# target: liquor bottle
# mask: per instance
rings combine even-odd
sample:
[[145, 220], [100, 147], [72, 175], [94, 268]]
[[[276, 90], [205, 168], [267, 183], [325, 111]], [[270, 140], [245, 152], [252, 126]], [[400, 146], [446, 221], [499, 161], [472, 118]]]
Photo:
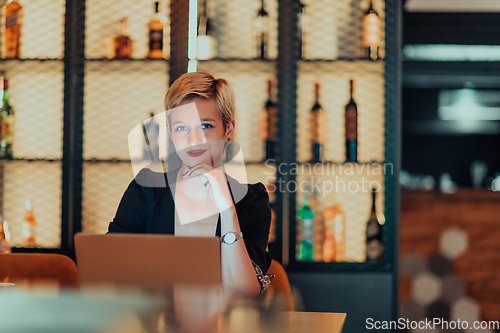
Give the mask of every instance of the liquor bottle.
[[379, 34], [380, 26], [380, 22], [378, 14], [373, 7], [373, 0], [370, 0], [369, 8], [365, 13], [362, 20], [362, 45], [364, 53], [364, 57], [373, 60], [379, 59], [379, 53], [380, 38]]
[[149, 49], [148, 58], [155, 59], [164, 59], [163, 47], [164, 27], [164, 20], [159, 10], [159, 2], [155, 2], [155, 9], [153, 17], [149, 20]]
[[312, 162], [323, 162], [323, 150], [325, 141], [325, 137], [326, 123], [325, 114], [323, 109], [319, 102], [320, 92], [320, 84], [316, 82], [315, 87], [315, 102], [311, 110], [310, 115], [310, 128], [312, 155]]
[[354, 100], [353, 96], [354, 84], [352, 79], [350, 82], [350, 100], [345, 107], [345, 126], [346, 148], [346, 162], [357, 162], [358, 158], [358, 111], [356, 102]]
[[383, 245], [383, 221], [377, 213], [376, 208], [376, 190], [372, 188], [372, 206], [371, 213], [369, 219], [367, 223], [366, 232], [366, 261], [373, 261], [382, 260], [384, 250]]
[[159, 161], [159, 139], [160, 125], [154, 121], [154, 114], [155, 113], [151, 112], [149, 121], [146, 123], [142, 123], [142, 127], [144, 136], [143, 147], [143, 159], [148, 160], [155, 161]]
[[25, 208], [26, 210], [25, 215], [23, 219], [22, 231], [23, 241], [23, 247], [36, 247], [36, 235], [35, 231], [36, 225], [36, 221], [34, 213], [32, 208], [32, 204], [30, 199], [28, 199], [25, 204]]
[[340, 204], [335, 203], [330, 206], [324, 211], [323, 216], [325, 220], [325, 241], [323, 247], [323, 262], [341, 262], [345, 261], [345, 213]]
[[298, 30], [299, 52], [299, 56], [301, 59], [305, 59], [307, 55], [306, 54], [305, 50], [306, 34], [307, 33], [306, 22], [307, 22], [305, 8], [306, 6], [299, 0], [298, 1], [299, 10], [298, 13], [298, 27], [297, 32]]
[[8, 229], [8, 225], [6, 221], [5, 222], [2, 214], [1, 218], [0, 229], [0, 253], [9, 253], [11, 252], [10, 245], [10, 234]]
[[217, 55], [217, 41], [216, 37], [215, 30], [209, 17], [208, 14], [207, 0], [204, 0], [201, 14], [199, 18], [198, 25], [197, 50], [197, 58], [200, 60], [205, 60], [215, 58]]
[[268, 48], [269, 24], [269, 15], [265, 9], [264, 0], [261, 0], [261, 7], [258, 11], [253, 23], [253, 27], [255, 42], [255, 51], [254, 58], [264, 59], [268, 59]]
[[127, 18], [121, 18], [119, 26], [119, 31], [118, 35], [114, 38], [114, 59], [130, 59], [132, 54], [132, 42], [130, 38], [127, 33], [127, 26], [128, 22]]
[[306, 193], [303, 205], [299, 211], [298, 216], [299, 220], [299, 224], [301, 231], [301, 237], [300, 242], [298, 245], [298, 251], [296, 257], [298, 261], [313, 261], [313, 240], [314, 214], [313, 210], [309, 206], [309, 195], [310, 194]]
[[5, 159], [13, 159], [13, 149], [14, 127], [14, 110], [11, 106], [9, 102], [10, 95], [9, 92], [8, 79], [3, 76], [0, 80], [2, 99], [0, 109], [0, 158]]
[[272, 80], [268, 80], [268, 85], [267, 90], [268, 94], [268, 98], [261, 113], [260, 126], [260, 132], [259, 130], [260, 138], [264, 141], [265, 147], [265, 160], [274, 160], [275, 158], [276, 125], [276, 111], [277, 113], [276, 105], [273, 101], [273, 92], [274, 84]]
[[22, 8], [18, 2], [13, 0], [8, 0], [3, 8], [4, 25], [3, 38], [3, 58], [20, 58], [20, 51], [19, 53], [20, 46], [21, 22]]

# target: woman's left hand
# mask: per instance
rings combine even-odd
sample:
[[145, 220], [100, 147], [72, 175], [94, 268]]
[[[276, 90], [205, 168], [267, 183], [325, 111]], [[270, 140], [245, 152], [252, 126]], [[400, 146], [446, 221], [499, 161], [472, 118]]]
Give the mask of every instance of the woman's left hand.
[[184, 177], [190, 177], [197, 176], [208, 189], [209, 195], [211, 199], [219, 210], [220, 212], [234, 206], [227, 182], [226, 176], [222, 170], [214, 168], [211, 166], [203, 163], [194, 166]]

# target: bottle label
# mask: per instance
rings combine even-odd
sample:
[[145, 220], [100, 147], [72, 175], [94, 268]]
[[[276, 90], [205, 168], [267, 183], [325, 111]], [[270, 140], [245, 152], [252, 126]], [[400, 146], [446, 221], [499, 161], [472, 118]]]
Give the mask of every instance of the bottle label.
[[264, 109], [261, 114], [260, 118], [260, 122], [259, 137], [263, 140], [267, 140], [272, 141], [276, 140], [276, 108], [273, 106]]
[[352, 105], [348, 105], [346, 108], [345, 119], [345, 123], [346, 139], [352, 141], [357, 140], [358, 134], [357, 108], [356, 107]]
[[155, 30], [151, 29], [149, 34], [150, 38], [149, 47], [150, 45], [150, 50], [162, 50], [163, 48], [163, 30]]
[[378, 222], [371, 222], [367, 225], [366, 234], [367, 238], [371, 238], [379, 234], [379, 227]]
[[261, 113], [260, 117], [260, 121], [259, 136], [261, 140], [267, 140], [267, 126], [268, 128], [267, 119], [267, 111], [265, 108]]
[[9, 128], [9, 124], [7, 120], [7, 117], [2, 117], [0, 127], [0, 134], [1, 140], [7, 139], [6, 138], [10, 131]]
[[272, 140], [272, 141], [276, 140], [276, 109], [275, 107], [271, 107], [266, 109], [266, 121], [267, 125], [266, 128], [266, 132], [267, 140]]
[[366, 248], [366, 255], [367, 259], [372, 259], [372, 260], [381, 258], [383, 251], [383, 247], [381, 242], [377, 240], [372, 240], [367, 243]]
[[5, 120], [5, 132], [4, 137], [8, 144], [12, 144], [13, 142], [13, 137], [14, 119], [14, 115], [11, 114], [7, 116]]
[[115, 39], [115, 57], [113, 58], [120, 59], [127, 59], [131, 57], [132, 51], [132, 45], [131, 41], [128, 37], [124, 36], [120, 36]]
[[324, 144], [325, 142], [326, 123], [325, 114], [323, 110], [319, 109], [320, 110], [315, 110], [311, 112], [310, 117], [310, 126], [311, 142], [314, 143]]
[[8, 28], [13, 27], [13, 26], [18, 24], [18, 14], [17, 12], [10, 15], [6, 16], [5, 27]]
[[4, 36], [5, 44], [5, 53], [2, 57], [9, 58], [19, 58], [19, 46], [20, 26], [17, 12], [6, 17], [5, 24]]
[[35, 225], [34, 223], [24, 222], [22, 228], [22, 234], [25, 246], [36, 246], [35, 229]]
[[302, 236], [303, 240], [307, 241], [311, 243], [312, 243], [313, 239], [313, 220], [311, 219], [304, 219], [302, 222]]

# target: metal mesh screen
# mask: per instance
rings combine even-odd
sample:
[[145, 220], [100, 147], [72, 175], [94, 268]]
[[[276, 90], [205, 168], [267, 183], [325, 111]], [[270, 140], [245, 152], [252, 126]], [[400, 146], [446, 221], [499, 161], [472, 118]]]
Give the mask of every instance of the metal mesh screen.
[[131, 167], [129, 163], [84, 162], [84, 168], [83, 199], [83, 211], [82, 222], [84, 231], [90, 233], [106, 233], [109, 223], [113, 218], [121, 198], [127, 187], [134, 176]]
[[61, 159], [62, 139], [63, 70], [63, 63], [59, 61], [50, 61], [29, 60], [25, 61], [13, 60], [3, 61], [0, 65], [9, 79], [10, 100], [15, 112], [15, 124], [13, 154], [15, 158], [34, 159]]
[[[83, 159], [83, 232], [104, 233], [133, 174], [129, 161], [128, 134], [133, 127], [153, 113], [163, 112], [163, 97], [168, 88], [169, 64], [164, 60], [148, 60], [148, 23], [154, 14], [154, 0], [107, 1], [87, 0], [85, 17], [85, 77]], [[349, 80], [355, 80], [355, 99], [358, 105], [359, 163], [353, 173], [347, 173], [345, 164], [329, 164], [333, 174], [322, 173], [320, 181], [355, 183], [375, 181], [382, 185], [376, 206], [382, 211], [384, 204], [384, 167], [370, 162], [384, 162], [384, 93], [384, 61], [361, 60], [361, 22], [369, 0], [300, 0], [305, 5], [302, 20], [302, 60], [298, 63], [297, 128], [284, 129], [296, 133], [296, 159], [300, 164], [311, 160], [310, 111], [314, 101], [314, 83], [321, 83], [320, 101], [325, 113], [326, 140], [324, 146], [324, 159], [337, 163], [343, 163], [345, 159], [344, 107], [349, 98]], [[30, 161], [25, 159], [60, 160], [62, 155], [63, 62], [59, 60], [2, 60], [0, 68], [10, 80], [11, 103], [16, 111], [14, 157], [18, 160], [5, 163], [3, 181], [4, 215], [11, 225], [13, 245], [20, 244], [20, 225], [16, 221], [23, 218], [25, 193], [31, 193], [36, 216], [40, 223], [37, 233], [40, 247], [60, 247], [61, 183], [60, 162]], [[208, 57], [199, 56], [204, 44], [198, 40], [198, 69], [229, 80], [236, 92], [236, 129], [233, 140], [241, 145], [249, 182], [273, 183], [275, 176], [272, 166], [261, 163], [265, 158], [265, 144], [260, 136], [262, 110], [268, 98], [267, 81], [275, 79], [278, 50], [278, 0], [257, 1], [198, 0], [198, 19], [207, 12], [215, 42], [215, 51]], [[22, 58], [62, 58], [64, 49], [64, 14], [65, 4], [63, 0], [23, 0], [23, 24], [20, 53]], [[364, 230], [370, 207], [370, 194], [346, 185], [347, 189], [317, 196], [315, 215], [321, 217], [325, 209], [336, 203], [342, 206], [346, 216], [346, 261], [362, 261], [365, 250]], [[128, 18], [127, 34], [132, 44], [131, 60], [113, 60], [114, 42], [119, 30], [119, 19]], [[381, 20], [379, 55], [383, 60], [385, 47], [384, 0], [374, 0], [373, 5]], [[265, 56], [256, 30], [263, 10], [267, 21]], [[324, 235], [324, 225], [320, 217], [314, 231], [315, 252], [320, 253]], [[168, 59], [170, 50], [169, 23], [166, 19], [163, 40], [164, 56]], [[168, 19], [170, 13], [170, 0], [161, 0], [161, 14]], [[298, 209], [302, 204], [305, 190], [295, 192]], [[299, 172], [296, 184], [309, 180], [309, 176]], [[297, 232], [297, 237], [301, 237], [300, 225], [296, 224]], [[277, 93], [272, 93], [275, 103]]]
[[[313, 211], [313, 261], [331, 260], [325, 252], [327, 223], [325, 219], [329, 211], [341, 211], [345, 220], [344, 233], [343, 255], [332, 261], [364, 262], [366, 258], [366, 228], [370, 215], [372, 203], [371, 187], [379, 188], [376, 205], [378, 214], [384, 213], [384, 172], [392, 172], [392, 165], [379, 164], [384, 162], [384, 62], [363, 59], [362, 46], [362, 19], [369, 5], [368, 1], [332, 0], [309, 1], [303, 0], [305, 7], [301, 21], [303, 33], [302, 58], [298, 65], [297, 96], [297, 159], [299, 163], [296, 186], [304, 188], [298, 190], [296, 199], [297, 209], [295, 242], [296, 246], [295, 260], [302, 260], [300, 244], [305, 236], [299, 210], [305, 205], [305, 195], [309, 195], [309, 206]], [[306, 163], [313, 159], [311, 136], [312, 126], [310, 118], [311, 110], [315, 102], [315, 83], [320, 85], [319, 101], [325, 114], [325, 140], [322, 148], [323, 160], [330, 162], [309, 170], [313, 164]], [[344, 164], [346, 158], [345, 107], [350, 99], [350, 80], [354, 80], [354, 96], [358, 109], [358, 155], [356, 164]], [[378, 13], [380, 21], [379, 30], [380, 41], [378, 57], [384, 58], [384, 2], [375, 0], [372, 5]], [[313, 190], [312, 184], [318, 182], [320, 187]]]
[[[20, 58], [62, 58], [64, 53], [64, 24], [65, 4], [65, 0], [24, 0], [19, 2], [22, 7], [22, 24], [19, 48]], [[2, 6], [6, 2], [2, 0]]]
[[[308, 59], [353, 59], [361, 57], [361, 50], [360, 46], [362, 17], [368, 6], [368, 0], [303, 0], [302, 2], [305, 6], [305, 20], [303, 30], [305, 35], [304, 42], [304, 56]], [[384, 21], [384, 1], [380, 0], [374, 0], [374, 7], [377, 11], [381, 20]], [[379, 53], [382, 58], [384, 57], [384, 24], [380, 26], [380, 32], [381, 43]]]
[[[19, 2], [22, 8], [18, 59], [2, 59], [0, 63], [0, 71], [9, 81], [10, 103], [14, 110], [15, 117], [14, 124], [13, 153], [14, 160], [1, 161], [1, 183], [3, 215], [9, 225], [12, 247], [28, 246], [23, 240], [23, 229], [25, 237], [27, 227], [23, 220], [26, 213], [26, 200], [30, 200], [36, 223], [34, 229], [35, 242], [29, 247], [57, 248], [61, 246], [61, 193], [62, 181], [61, 176], [63, 101], [63, 64], [62, 59], [64, 52], [64, 26], [65, 0], [24, 0]], [[1, 40], [4, 44], [5, 17], [2, 17]], [[2, 53], [2, 58], [9, 57], [6, 53]]]
[[145, 119], [149, 118], [150, 112], [157, 113], [164, 111], [163, 100], [167, 88], [168, 78], [168, 66], [166, 61], [120, 61], [87, 61], [85, 71], [84, 130], [84, 159], [101, 159], [105, 160], [116, 159], [126, 160], [130, 159], [128, 145], [128, 135], [132, 128]]
[[23, 219], [26, 213], [25, 204], [27, 199], [30, 199], [36, 222], [35, 230], [36, 246], [47, 248], [55, 248], [60, 247], [61, 237], [61, 163], [44, 161], [3, 161], [3, 206], [4, 218], [8, 222], [11, 236], [11, 247], [24, 246], [23, 239]]
[[[198, 60], [197, 70], [210, 73], [217, 78], [223, 78], [229, 81], [235, 92], [236, 101], [235, 122], [235, 130], [232, 140], [239, 144], [246, 164], [247, 182], [252, 183], [261, 182], [267, 185], [273, 181], [275, 176], [271, 168], [261, 163], [265, 160], [265, 144], [260, 136], [261, 120], [261, 115], [268, 96], [268, 80], [276, 81], [276, 63], [278, 39], [277, 18], [278, 0], [263, 1], [258, 1], [198, 0], [198, 14], [199, 22], [203, 22], [202, 18], [205, 12], [210, 22], [215, 39], [215, 51], [208, 57], [204, 56], [203, 44], [199, 40], [197, 56]], [[258, 12], [265, 12], [267, 22], [263, 26], [267, 35], [264, 50], [261, 53], [257, 30], [259, 22]], [[203, 36], [204, 26], [200, 23], [198, 29], [199, 36]], [[276, 92], [273, 87], [272, 100], [276, 103]], [[215, 60], [204, 60], [208, 58], [215, 58]]]
[[[261, 6], [260, 1], [242, 1], [220, 0], [208, 0], [207, 5], [208, 17], [213, 22], [217, 44], [217, 52], [216, 57], [223, 59], [231, 58], [236, 59], [246, 59], [259, 57], [256, 50], [258, 47], [255, 39], [256, 21], [257, 14]], [[267, 55], [268, 60], [277, 58], [277, 0], [267, 0], [264, 4], [264, 8], [268, 16], [268, 32]], [[198, 10], [200, 13], [203, 9], [203, 1], [199, 0]], [[238, 72], [238, 68], [233, 68], [232, 71]]]
[[383, 62], [359, 61], [311, 62], [300, 62], [299, 67], [298, 92], [297, 149], [297, 159], [302, 162], [310, 161], [312, 157], [311, 149], [309, 113], [314, 103], [314, 84], [318, 81], [321, 85], [320, 102], [326, 117], [326, 137], [324, 149], [325, 160], [339, 162], [345, 162], [345, 106], [349, 101], [349, 81], [353, 79], [355, 87], [354, 98], [358, 106], [358, 162], [365, 162], [377, 161], [381, 163], [384, 159], [384, 77]]
[[[323, 245], [325, 239], [324, 210], [337, 203], [344, 210], [346, 222], [345, 261], [361, 262], [365, 260], [366, 226], [371, 210], [371, 185], [380, 189], [377, 198], [377, 209], [379, 213], [384, 213], [384, 164], [384, 147], [384, 62], [362, 59], [362, 19], [369, 5], [369, 0], [300, 0], [305, 5], [300, 24], [302, 31], [302, 57], [298, 67], [297, 112], [297, 128], [288, 128], [284, 130], [296, 132], [297, 147], [296, 158], [299, 165], [312, 159], [310, 112], [315, 100], [314, 87], [316, 82], [321, 84], [320, 102], [325, 113], [326, 140], [324, 146], [324, 159], [332, 163], [321, 166], [321, 171], [312, 173], [316, 179], [327, 186], [334, 184], [337, 189], [327, 193], [317, 193], [316, 198], [314, 230], [314, 261], [322, 261]], [[260, 114], [268, 97], [266, 88], [267, 80], [276, 77], [277, 35], [277, 1], [252, 1], [248, 2], [219, 0], [204, 1], [199, 0], [198, 16], [203, 15], [206, 6], [206, 13], [214, 28], [216, 48], [209, 57], [217, 59], [206, 60], [198, 54], [197, 69], [227, 79], [235, 89], [236, 99], [236, 128], [233, 140], [240, 144], [247, 164], [248, 181], [269, 184], [274, 182], [273, 166], [263, 164], [265, 157], [265, 145], [258, 132], [261, 122]], [[349, 80], [354, 80], [355, 90], [354, 97], [358, 106], [358, 160], [360, 164], [346, 165], [345, 136], [345, 106], [349, 101]], [[262, 4], [268, 20], [268, 38], [266, 60], [249, 60], [261, 56], [254, 51], [259, 48], [254, 32], [254, 23]], [[302, 207], [306, 188], [292, 189], [301, 184], [310, 183], [310, 176], [299, 170], [296, 183], [284, 190], [296, 193], [297, 211]], [[379, 57], [384, 59], [384, 0], [374, 0], [373, 5], [379, 16]], [[302, 236], [301, 225], [298, 220], [295, 226], [298, 245]]]
[[[374, 164], [326, 164], [321, 167], [309, 168], [309, 164], [304, 164], [299, 167], [300, 173], [297, 177], [297, 186], [310, 191], [314, 183], [320, 182], [313, 194], [317, 204], [313, 205], [309, 200], [310, 205], [314, 212], [313, 260], [320, 262], [324, 260], [325, 224], [324, 212], [329, 208], [336, 205], [342, 209], [345, 215], [345, 256], [344, 261], [353, 262], [364, 262], [366, 257], [366, 224], [370, 217], [372, 202], [371, 185], [379, 189], [376, 203], [377, 211], [383, 214], [384, 210], [384, 165]], [[296, 237], [297, 251], [299, 251], [299, 245], [303, 235], [301, 222], [296, 224], [297, 232]], [[305, 192], [298, 189], [297, 194], [297, 212], [301, 208], [304, 202]]]
[[[162, 59], [148, 60], [149, 36], [148, 23], [154, 13], [154, 1], [86, 1], [86, 35], [85, 52], [87, 60], [85, 66], [84, 137], [83, 196], [82, 227], [83, 232], [102, 233], [107, 232], [107, 227], [113, 218], [123, 193], [134, 176], [130, 160], [128, 137], [131, 130], [142, 121], [150, 117], [151, 112], [156, 114], [164, 111], [163, 100], [168, 87], [168, 62]], [[107, 60], [101, 58], [113, 58], [113, 39], [118, 35], [118, 21], [124, 17], [128, 18], [128, 26], [127, 33], [132, 41], [132, 59], [111, 59]], [[169, 45], [168, 22], [165, 22], [164, 37], [164, 56], [168, 59]], [[160, 1], [160, 12], [168, 18], [170, 6], [168, 1]]]
[[[148, 0], [128, 1], [124, 0], [116, 1], [107, 0], [103, 1], [97, 0], [88, 0], [86, 3], [86, 36], [85, 55], [87, 59], [98, 58], [113, 58], [113, 47], [114, 39], [119, 32], [119, 21], [123, 18], [127, 18], [128, 25], [127, 34], [132, 41], [132, 58], [137, 59], [146, 58], [148, 53], [149, 34], [148, 27], [148, 22], [154, 14], [154, 1]], [[164, 54], [168, 57], [169, 52], [170, 38], [167, 22], [163, 40], [163, 46]], [[163, 0], [158, 2], [160, 3], [160, 11], [167, 19], [170, 14], [170, 0]]]

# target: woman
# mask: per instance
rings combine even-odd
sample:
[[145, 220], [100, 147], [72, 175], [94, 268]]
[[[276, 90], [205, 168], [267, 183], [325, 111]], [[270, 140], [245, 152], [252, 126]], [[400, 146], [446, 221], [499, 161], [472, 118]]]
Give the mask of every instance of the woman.
[[[162, 233], [196, 236], [221, 236], [221, 259], [223, 286], [227, 290], [248, 295], [258, 295], [266, 289], [273, 276], [264, 274], [271, 264], [271, 255], [266, 251], [271, 219], [268, 194], [262, 183], [248, 184], [248, 191], [241, 201], [234, 202], [235, 192], [245, 191], [246, 187], [224, 173], [222, 169], [222, 156], [235, 128], [234, 114], [235, 108], [234, 92], [225, 79], [216, 79], [208, 73], [196, 72], [185, 74], [178, 78], [169, 89], [165, 98], [165, 107], [167, 111], [167, 126], [169, 133], [182, 164], [181, 168], [162, 174], [168, 181], [167, 187], [141, 186], [159, 175], [148, 169], [143, 169], [130, 184], [123, 196], [113, 221], [109, 226], [109, 232]], [[228, 187], [228, 181], [235, 186]]]

